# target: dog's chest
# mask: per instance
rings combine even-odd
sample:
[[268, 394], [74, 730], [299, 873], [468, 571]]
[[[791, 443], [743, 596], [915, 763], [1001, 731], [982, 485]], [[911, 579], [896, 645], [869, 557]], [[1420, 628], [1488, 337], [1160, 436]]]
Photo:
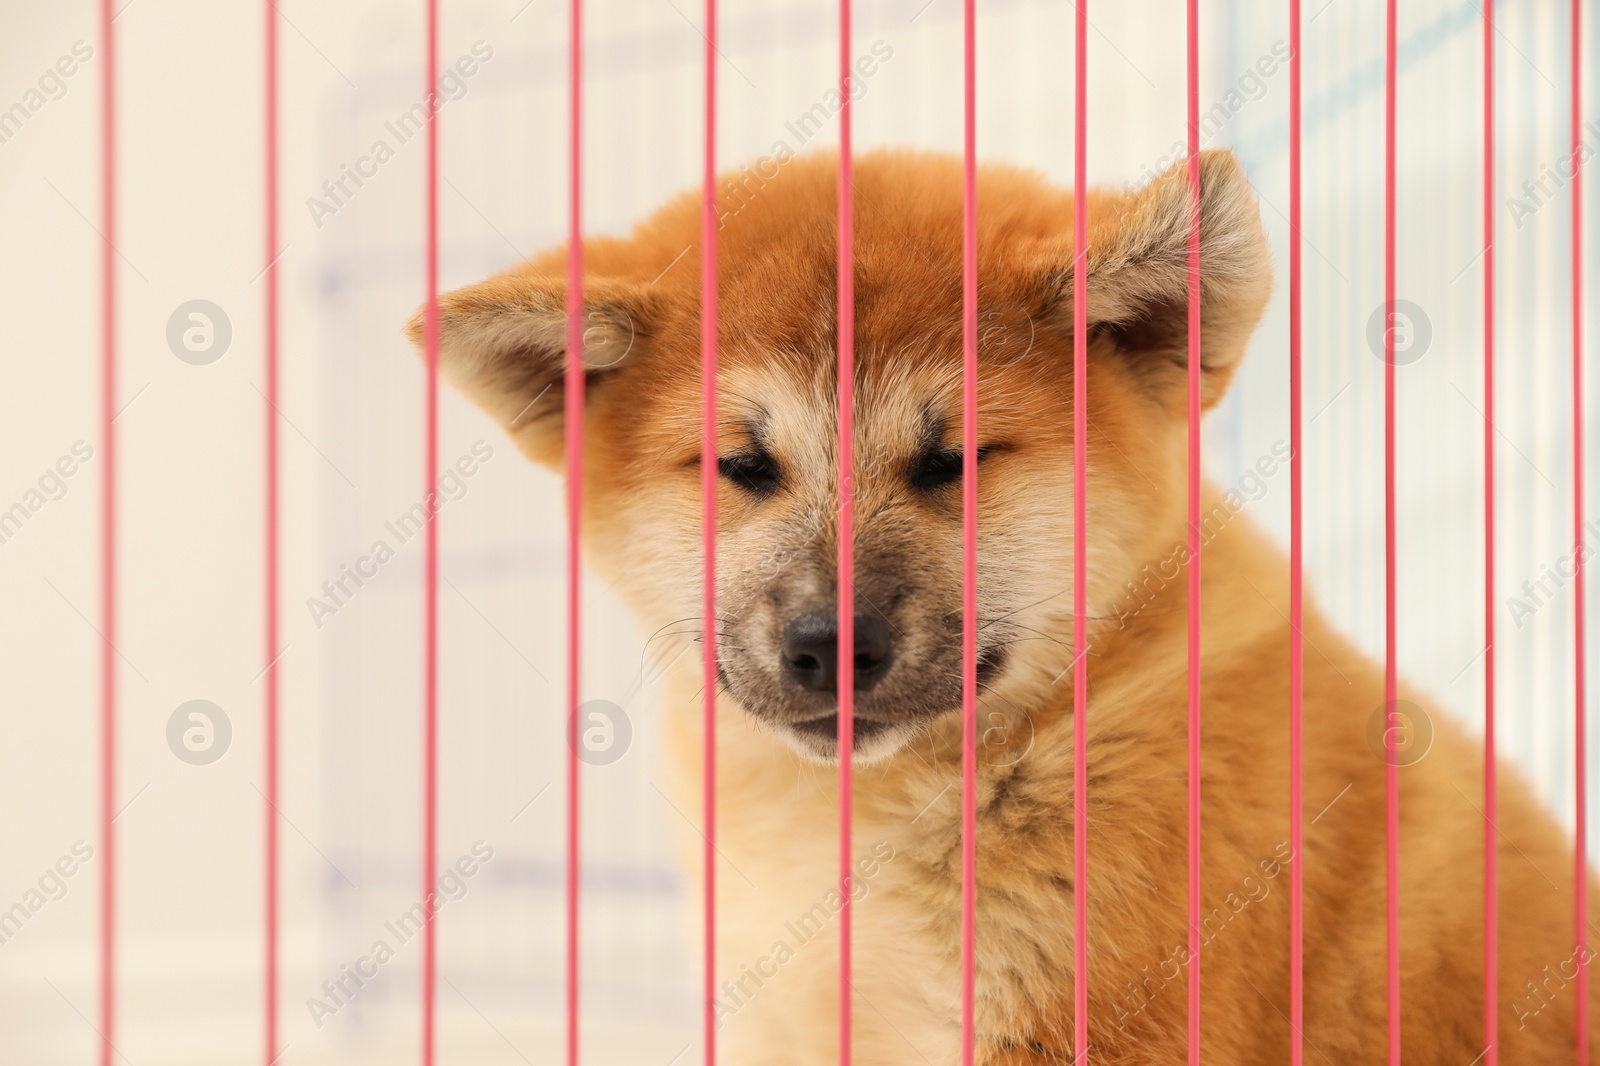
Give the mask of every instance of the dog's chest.
[[[823, 770], [782, 781], [774, 777], [722, 816], [724, 864], [720, 877], [719, 970], [727, 977], [724, 1030], [731, 1048], [748, 1049], [754, 1062], [825, 1061], [831, 1045], [827, 1020], [836, 1018], [839, 931], [844, 919], [838, 876], [837, 798]], [[884, 793], [862, 774], [854, 833], [852, 932], [857, 1041], [878, 1053], [862, 1061], [943, 1063], [951, 1058], [959, 1029], [960, 833], [960, 789], [935, 779], [900, 784]], [[997, 1023], [1042, 990], [1070, 988], [1071, 930], [1071, 869], [1056, 862], [1063, 839], [1024, 795], [990, 796], [981, 828], [979, 920], [983, 933], [979, 962], [986, 998], [979, 1011]], [[769, 1059], [775, 1041], [808, 1053]]]

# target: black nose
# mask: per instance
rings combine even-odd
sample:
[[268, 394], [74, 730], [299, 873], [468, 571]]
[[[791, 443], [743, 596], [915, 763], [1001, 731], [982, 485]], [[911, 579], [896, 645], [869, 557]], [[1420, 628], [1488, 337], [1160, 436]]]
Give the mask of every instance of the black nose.
[[[839, 635], [835, 613], [811, 612], [793, 619], [785, 628], [781, 648], [784, 671], [804, 687], [818, 692], [834, 692], [837, 688], [837, 650]], [[887, 673], [891, 661], [892, 643], [889, 625], [880, 615], [856, 615], [854, 622], [854, 681], [856, 691], [867, 691]]]

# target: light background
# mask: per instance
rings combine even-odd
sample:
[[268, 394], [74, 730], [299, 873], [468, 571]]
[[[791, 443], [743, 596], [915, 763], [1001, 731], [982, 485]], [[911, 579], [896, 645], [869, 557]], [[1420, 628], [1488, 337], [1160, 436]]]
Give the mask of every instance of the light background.
[[[132, 0], [119, 15], [121, 480], [120, 1052], [137, 1065], [258, 1062], [262, 799], [261, 16], [253, 4]], [[421, 4], [282, 2], [284, 1064], [407, 1061], [418, 1027], [416, 942], [319, 1029], [304, 1002], [417, 900], [421, 712], [419, 537], [320, 628], [304, 605], [421, 496], [422, 373], [399, 333], [422, 297], [422, 137], [400, 145], [384, 126], [422, 98]], [[0, 1061], [90, 1062], [99, 842], [97, 837], [98, 82], [104, 72], [93, 4], [8, 2], [0, 13], [0, 110], [24, 102], [42, 74], [82, 40], [95, 55], [0, 145], [0, 285], [10, 347], [0, 391], [0, 511], [19, 501], [77, 440], [96, 450], [52, 501], [0, 545], [0, 910], [22, 899], [78, 840], [98, 856], [0, 949]], [[477, 840], [495, 856], [441, 914], [440, 1062], [554, 1062], [559, 1054], [562, 934], [562, 571], [559, 483], [519, 460], [487, 419], [447, 391], [442, 398], [442, 464], [481, 441], [494, 455], [442, 511], [441, 863], [467, 853]], [[1400, 655], [1404, 673], [1468, 721], [1482, 713], [1480, 16], [1474, 0], [1407, 0], [1400, 41], [1400, 295], [1425, 309], [1431, 346], [1400, 373]], [[1381, 366], [1365, 331], [1382, 298], [1382, 5], [1368, 0], [1306, 0], [1306, 521], [1312, 591], [1375, 654], [1382, 649]], [[1502, 600], [1570, 549], [1569, 210], [1564, 192], [1517, 223], [1507, 199], [1565, 154], [1567, 45], [1555, 5], [1527, 0], [1499, 4], [1499, 337]], [[634, 726], [633, 746], [616, 764], [586, 771], [584, 921], [586, 1062], [683, 1063], [698, 1057], [695, 941], [679, 923], [686, 902], [666, 841], [677, 813], [655, 789], [655, 675], [641, 636], [606, 588], [586, 586], [585, 694], [624, 705]], [[557, 0], [453, 0], [444, 6], [441, 60], [446, 67], [481, 41], [493, 55], [442, 110], [443, 285], [454, 288], [561, 239], [565, 227], [565, 9]], [[588, 5], [586, 227], [615, 232], [699, 177], [700, 36], [686, 0], [596, 0]], [[1184, 136], [1182, 5], [1150, 0], [1095, 5], [1090, 43], [1093, 181], [1129, 182], [1171, 157]], [[834, 142], [836, 123], [803, 146], [788, 126], [834, 85], [834, 9], [826, 2], [725, 3], [720, 154], [726, 162]], [[979, 151], [1070, 181], [1072, 9], [1067, 2], [987, 0], [979, 5]], [[1233, 144], [1252, 174], [1281, 278], [1287, 266], [1286, 69], [1251, 78], [1287, 37], [1286, 4], [1204, 2], [1202, 105], [1230, 113], [1207, 144]], [[857, 50], [892, 47], [856, 111], [858, 145], [960, 146], [960, 19], [956, 0], [864, 0], [858, 4]], [[1572, 586], [1520, 625], [1501, 610], [1505, 750], [1563, 810], [1571, 808]], [[1237, 387], [1209, 425], [1206, 460], [1214, 478], [1233, 482], [1287, 434], [1286, 301], [1280, 288]], [[197, 697], [224, 707], [235, 730], [220, 761], [196, 768], [173, 757], [164, 730], [175, 707]], [[166, 321], [180, 303], [206, 298], [231, 320], [232, 346], [217, 363], [194, 367], [173, 357]], [[396, 156], [320, 226], [305, 203], [381, 137]], [[1281, 535], [1287, 528], [1287, 471], [1248, 510]]]

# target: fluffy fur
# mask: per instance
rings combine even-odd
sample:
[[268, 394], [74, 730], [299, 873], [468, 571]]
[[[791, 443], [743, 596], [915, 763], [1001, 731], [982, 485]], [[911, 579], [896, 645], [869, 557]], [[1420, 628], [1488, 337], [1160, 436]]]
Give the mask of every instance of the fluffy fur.
[[[719, 447], [735, 464], [720, 488], [718, 769], [720, 1023], [726, 1061], [744, 1066], [833, 1062], [838, 898], [834, 893], [836, 793], [825, 726], [831, 698], [790, 684], [779, 666], [784, 626], [800, 612], [835, 610], [835, 160], [818, 155], [727, 178], [722, 199]], [[857, 161], [857, 610], [889, 621], [896, 660], [859, 704], [865, 722], [856, 782], [855, 1049], [861, 1063], [958, 1062], [960, 485], [921, 476], [960, 448], [960, 169], [949, 157], [877, 152]], [[1181, 1062], [1185, 1043], [1185, 747], [1184, 412], [1187, 186], [1176, 168], [1140, 190], [1092, 193], [1089, 212], [1088, 490], [1090, 1038], [1096, 1061], [1121, 1066]], [[991, 165], [980, 170], [980, 648], [985, 663], [979, 796], [978, 1057], [987, 1066], [1072, 1062], [1072, 508], [1071, 197], [1029, 173]], [[1279, 549], [1208, 489], [1204, 604], [1204, 1062], [1278, 1064], [1287, 1054], [1289, 867], [1304, 866], [1307, 1061], [1379, 1062], [1384, 1045], [1383, 759], [1368, 730], [1383, 701], [1382, 672], [1307, 605], [1305, 635], [1305, 854], [1288, 848], [1287, 564]], [[1503, 773], [1498, 834], [1481, 816], [1481, 750], [1444, 713], [1431, 710], [1432, 749], [1402, 770], [1403, 1031], [1407, 1063], [1467, 1066], [1481, 1055], [1482, 849], [1486, 835], [1501, 852], [1501, 1062], [1548, 1065], [1572, 1055], [1574, 953], [1570, 846], [1512, 772]], [[585, 546], [587, 562], [626, 595], [648, 632], [694, 641], [699, 635], [698, 196], [688, 193], [621, 238], [587, 240]], [[442, 368], [539, 463], [561, 464], [564, 249], [442, 298]], [[1207, 406], [1220, 397], [1268, 298], [1269, 260], [1251, 188], [1231, 155], [1203, 157], [1203, 363]], [[697, 655], [668, 678], [669, 762], [681, 810], [698, 811], [701, 734]], [[702, 839], [685, 829], [685, 869], [696, 880]], [[1128, 612], [1129, 582], [1148, 606]]]

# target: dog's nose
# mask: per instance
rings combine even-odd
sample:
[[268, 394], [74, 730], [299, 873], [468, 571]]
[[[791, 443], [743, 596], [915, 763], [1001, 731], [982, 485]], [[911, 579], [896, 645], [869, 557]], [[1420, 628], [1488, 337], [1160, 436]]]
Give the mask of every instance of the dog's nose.
[[[837, 688], [837, 651], [839, 635], [835, 613], [813, 612], [796, 617], [786, 627], [783, 635], [781, 653], [784, 670], [805, 688], [821, 692], [834, 692]], [[882, 617], [875, 615], [856, 615], [854, 622], [854, 682], [856, 691], [866, 691], [875, 685], [888, 671], [892, 650], [890, 627]]]

